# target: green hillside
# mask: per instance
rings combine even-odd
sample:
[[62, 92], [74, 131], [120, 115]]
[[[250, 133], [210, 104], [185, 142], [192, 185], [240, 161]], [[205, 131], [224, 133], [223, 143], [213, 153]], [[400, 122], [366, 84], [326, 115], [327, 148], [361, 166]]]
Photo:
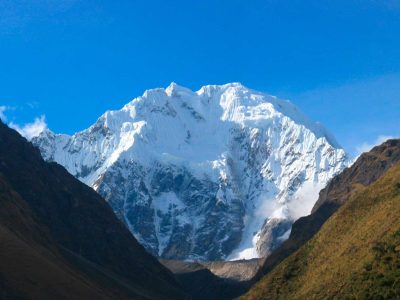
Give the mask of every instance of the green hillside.
[[376, 182], [365, 188], [360, 185], [354, 187], [355, 191], [350, 199], [328, 220], [317, 234], [296, 252], [281, 263], [250, 290], [243, 298], [248, 299], [400, 299], [400, 162], [391, 168]]

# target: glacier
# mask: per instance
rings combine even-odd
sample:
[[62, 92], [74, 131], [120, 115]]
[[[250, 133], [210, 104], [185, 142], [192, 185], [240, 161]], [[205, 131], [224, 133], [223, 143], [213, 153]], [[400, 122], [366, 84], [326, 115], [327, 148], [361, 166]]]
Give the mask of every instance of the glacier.
[[321, 124], [311, 121], [292, 103], [248, 88], [239, 83], [204, 86], [196, 92], [173, 83], [169, 87], [148, 90], [141, 96], [134, 99], [119, 110], [105, 112], [91, 127], [73, 135], [57, 134], [47, 129], [31, 140], [40, 150], [44, 159], [61, 164], [72, 174], [101, 194], [142, 245], [151, 253], [162, 258], [193, 260], [233, 260], [267, 256], [289, 236], [291, 225], [297, 218], [310, 213], [319, 191], [334, 176], [350, 164], [350, 159], [334, 138]]

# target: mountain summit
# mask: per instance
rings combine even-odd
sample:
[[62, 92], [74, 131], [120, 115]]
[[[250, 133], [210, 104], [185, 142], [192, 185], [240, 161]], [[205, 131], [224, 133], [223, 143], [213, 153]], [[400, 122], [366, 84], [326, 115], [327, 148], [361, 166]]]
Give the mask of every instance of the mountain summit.
[[99, 192], [110, 204], [117, 215], [147, 250], [163, 258], [206, 260], [250, 258], [267, 255], [288, 237], [293, 220], [309, 213], [317, 198], [319, 190], [334, 176], [349, 164], [348, 156], [335, 140], [320, 124], [312, 122], [292, 103], [249, 89], [238, 83], [205, 86], [195, 92], [173, 83], [168, 87], [148, 90], [140, 97], [134, 99], [120, 110], [108, 111], [89, 128], [71, 136], [45, 131], [31, 142], [38, 146], [45, 160], [59, 162], [72, 174]]

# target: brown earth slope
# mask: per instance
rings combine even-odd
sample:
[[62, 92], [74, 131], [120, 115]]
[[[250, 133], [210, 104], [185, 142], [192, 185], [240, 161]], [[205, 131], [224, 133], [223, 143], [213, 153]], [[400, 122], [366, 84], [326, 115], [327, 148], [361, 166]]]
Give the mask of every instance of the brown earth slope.
[[[115, 216], [108, 204], [94, 191], [77, 180], [62, 167], [54, 163], [45, 163], [37, 150], [16, 132], [0, 122], [0, 173], [3, 184], [13, 195], [17, 195], [18, 201], [3, 196], [0, 200], [5, 203], [12, 201], [29, 209], [28, 218], [35, 220], [32, 224], [19, 217], [12, 219], [5, 219], [6, 213], [2, 214], [1, 224], [9, 224], [2, 227], [4, 237], [15, 243], [30, 241], [27, 246], [18, 259], [7, 256], [13, 251], [1, 252], [1, 261], [12, 261], [7, 266], [3, 264], [0, 270], [0, 291], [5, 290], [3, 282], [10, 282], [11, 278], [21, 276], [27, 262], [31, 259], [29, 247], [41, 249], [38, 259], [49, 260], [51, 256], [47, 251], [55, 253], [56, 257], [52, 262], [59, 264], [64, 271], [69, 269], [62, 264], [67, 261], [78, 274], [105, 288], [116, 289], [129, 298], [168, 299], [182, 299], [186, 297], [170, 271], [165, 268], [140, 245], [125, 227]], [[41, 271], [36, 261], [29, 271], [32, 278], [41, 278], [37, 273]], [[65, 290], [53, 282], [49, 288], [60, 293]], [[26, 228], [26, 232], [10, 232], [14, 226], [22, 226]], [[28, 293], [22, 298], [31, 299], [41, 299]], [[20, 290], [8, 286], [8, 295]], [[49, 268], [48, 277], [51, 278], [53, 274]], [[69, 282], [70, 278], [66, 275], [64, 282]], [[64, 273], [60, 272], [57, 276], [61, 279]], [[34, 241], [28, 240], [34, 236], [38, 236]], [[8, 250], [1, 244], [1, 250]], [[57, 260], [61, 255], [63, 261]], [[13, 269], [12, 260], [16, 265]], [[48, 242], [43, 244], [43, 240]], [[16, 267], [21, 265], [21, 269]]]
[[[349, 196], [341, 208], [327, 221], [316, 235], [296, 252], [281, 263], [250, 290], [243, 298], [248, 299], [397, 299], [400, 295], [400, 162], [397, 162], [374, 183], [365, 187], [361, 184], [353, 186], [350, 191], [346, 190]], [[398, 142], [390, 141], [384, 147], [392, 145]], [[362, 178], [367, 178], [371, 175], [365, 174]], [[372, 164], [370, 168], [378, 166]], [[383, 156], [379, 158], [385, 160]], [[377, 151], [376, 147], [373, 152]]]

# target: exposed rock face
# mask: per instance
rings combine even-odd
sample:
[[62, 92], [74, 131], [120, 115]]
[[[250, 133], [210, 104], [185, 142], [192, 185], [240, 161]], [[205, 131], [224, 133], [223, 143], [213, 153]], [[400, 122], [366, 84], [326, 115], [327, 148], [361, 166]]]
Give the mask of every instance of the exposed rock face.
[[284, 240], [294, 219], [309, 213], [320, 189], [336, 174], [349, 164], [346, 154], [321, 125], [311, 122], [291, 103], [249, 89], [237, 83], [218, 86], [204, 86], [196, 93], [172, 83], [167, 89], [149, 90], [117, 111], [108, 111], [91, 127], [72, 136], [61, 135], [46, 131], [33, 141], [47, 161], [55, 161], [66, 167], [69, 172], [96, 190], [110, 203], [118, 217], [123, 220], [134, 235], [151, 253], [165, 258], [203, 260], [214, 260], [256, 257], [266, 255]]
[[292, 224], [292, 220], [284, 219], [279, 219], [278, 218], [269, 220], [264, 225], [260, 233], [260, 238], [257, 244], [257, 251], [261, 257], [266, 257], [270, 255], [272, 251], [276, 249], [280, 244], [288, 238], [291, 230]]

